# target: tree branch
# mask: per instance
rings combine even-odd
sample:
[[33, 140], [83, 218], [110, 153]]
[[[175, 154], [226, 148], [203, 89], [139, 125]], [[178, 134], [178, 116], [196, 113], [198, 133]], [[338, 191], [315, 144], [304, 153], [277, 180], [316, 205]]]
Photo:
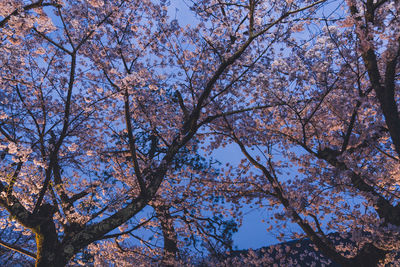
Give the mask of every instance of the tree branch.
[[4, 241], [0, 240], [0, 245], [11, 250], [18, 252], [32, 258], [36, 260], [36, 254], [22, 248], [18, 246], [8, 243]]
[[[25, 6], [21, 9], [24, 11], [28, 11], [36, 8], [50, 6], [56, 7], [60, 7], [60, 5], [56, 3], [43, 3], [43, 0], [40, 0], [36, 2]], [[8, 21], [14, 16], [18, 16], [21, 12], [20, 13], [20, 9], [15, 9], [12, 13], [5, 17], [4, 19], [0, 21], [0, 28], [3, 28]]]
[[140, 189], [141, 194], [146, 194], [146, 185], [144, 180], [143, 180], [140, 168], [137, 157], [135, 141], [132, 130], [129, 99], [128, 89], [126, 87], [124, 94], [124, 104], [125, 120], [126, 128], [128, 136], [128, 140], [129, 144], [130, 152], [134, 166], [134, 169], [136, 176]]

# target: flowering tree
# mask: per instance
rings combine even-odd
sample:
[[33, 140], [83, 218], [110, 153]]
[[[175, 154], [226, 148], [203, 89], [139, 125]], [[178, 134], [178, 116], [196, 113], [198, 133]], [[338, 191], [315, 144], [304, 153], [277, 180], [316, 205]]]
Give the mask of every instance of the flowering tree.
[[[256, 79], [255, 64], [267, 61], [273, 44], [278, 40], [285, 39], [289, 29], [295, 21], [307, 18], [323, 1], [274, 2], [253, 0], [232, 2], [210, 1], [194, 2], [191, 7], [197, 23], [182, 28], [177, 20], [170, 20], [167, 15], [168, 8], [165, 1], [40, 1], [1, 1], [0, 15], [1, 43], [0, 139], [1, 161], [0, 205], [3, 209], [2, 228], [11, 231], [16, 228], [29, 240], [22, 245], [16, 238], [0, 242], [3, 246], [35, 259], [37, 266], [64, 266], [73, 260], [83, 265], [92, 251], [110, 255], [117, 249], [125, 253], [121, 260], [146, 265], [146, 249], [133, 249], [134, 254], [129, 254], [122, 240], [133, 237], [132, 232], [152, 222], [153, 216], [142, 217], [147, 207], [154, 211], [154, 217], [164, 237], [164, 263], [169, 264], [169, 258], [175, 258], [179, 244], [176, 235], [176, 221], [184, 222], [185, 233], [195, 243], [195, 235], [225, 243], [215, 233], [216, 226], [231, 227], [203, 214], [208, 208], [198, 203], [208, 203], [212, 212], [215, 208], [206, 195], [215, 193], [213, 182], [216, 173], [190, 162], [197, 144], [204, 141], [208, 125], [217, 119], [264, 108], [270, 104], [239, 105], [248, 101], [248, 95], [242, 96], [241, 91], [251, 93], [252, 89], [244, 84], [249, 79]], [[109, 259], [117, 260], [113, 254], [108, 258], [94, 258], [100, 263]], [[112, 245], [106, 240], [116, 239]]]
[[[246, 171], [249, 175], [231, 174], [237, 178], [235, 189], [248, 198], [250, 191], [262, 206], [269, 200], [270, 207], [282, 206], [270, 220], [284, 221], [284, 226], [289, 219], [301, 228], [292, 237], [307, 236], [326, 257], [344, 266], [373, 266], [396, 261], [395, 256], [399, 249], [400, 208], [399, 203], [399, 121], [398, 101], [400, 58], [400, 7], [398, 1], [346, 1], [346, 3], [331, 3], [318, 13], [314, 22], [309, 20], [292, 28], [291, 37], [269, 64], [259, 64], [256, 68], [260, 74], [258, 82], [251, 87], [258, 103], [270, 103], [270, 108], [240, 115], [227, 117], [214, 126], [215, 132], [222, 136], [215, 142], [220, 143], [229, 140], [238, 144], [246, 159], [239, 167], [240, 172]], [[352, 239], [348, 244], [336, 244], [327, 237], [327, 232], [338, 232]], [[250, 173], [249, 165], [258, 169], [259, 173]], [[231, 196], [230, 188], [226, 188], [227, 196]]]

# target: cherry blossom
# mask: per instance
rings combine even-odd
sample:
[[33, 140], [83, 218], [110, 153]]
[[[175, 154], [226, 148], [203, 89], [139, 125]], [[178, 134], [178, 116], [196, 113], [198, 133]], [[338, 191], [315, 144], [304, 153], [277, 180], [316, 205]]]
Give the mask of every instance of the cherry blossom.
[[[132, 0], [98, 1], [35, 1], [9, 0], [0, 2], [0, 84], [0, 165], [0, 226], [10, 237], [0, 242], [7, 249], [18, 252], [10, 261], [24, 263], [34, 260], [37, 266], [95, 265], [196, 265], [209, 260], [209, 264], [253, 265], [278, 264], [295, 264], [288, 258], [290, 247], [277, 247], [262, 257], [251, 251], [245, 259], [226, 258], [232, 251], [232, 235], [241, 224], [243, 204], [252, 204], [271, 212], [269, 232], [276, 231], [282, 240], [307, 237], [314, 243], [307, 255], [324, 264], [330, 261], [346, 266], [374, 266], [394, 261], [399, 247], [399, 186], [400, 124], [397, 100], [400, 50], [399, 1], [229, 1], [201, 0], [188, 3], [194, 22], [186, 25], [169, 14], [168, 1]], [[233, 143], [241, 149], [243, 160], [237, 165], [221, 166], [205, 155]], [[352, 241], [344, 244], [330, 240], [327, 235], [333, 232], [351, 236]], [[295, 231], [284, 230], [290, 225], [298, 225]]]

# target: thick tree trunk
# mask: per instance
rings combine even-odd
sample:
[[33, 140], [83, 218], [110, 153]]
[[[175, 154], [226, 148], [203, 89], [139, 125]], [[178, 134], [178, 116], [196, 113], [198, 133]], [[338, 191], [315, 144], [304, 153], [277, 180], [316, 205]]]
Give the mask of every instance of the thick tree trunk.
[[349, 267], [357, 266], [360, 267], [377, 267], [381, 260], [383, 260], [388, 252], [380, 249], [374, 246], [374, 245], [370, 243], [365, 245], [364, 246], [361, 250], [356, 257], [353, 258], [348, 266]]
[[62, 251], [60, 251], [60, 246], [57, 239], [54, 239], [52, 235], [47, 232], [47, 229], [43, 231], [43, 228], [47, 228], [47, 226], [43, 225], [41, 227], [42, 233], [37, 233], [36, 236], [37, 246], [36, 267], [60, 267], [65, 266], [68, 262], [63, 255]]
[[162, 265], [168, 267], [175, 266], [175, 262], [178, 251], [177, 240], [177, 235], [174, 228], [173, 224], [174, 222], [172, 217], [167, 206], [159, 206], [155, 207], [158, 218], [161, 224], [164, 242], [164, 247]]
[[61, 267], [66, 265], [68, 261], [65, 256], [61, 248], [61, 245], [58, 239], [57, 233], [54, 222], [52, 219], [53, 211], [53, 207], [49, 205], [43, 205], [40, 209], [38, 214], [40, 223], [34, 230], [36, 236], [37, 254], [35, 267]]

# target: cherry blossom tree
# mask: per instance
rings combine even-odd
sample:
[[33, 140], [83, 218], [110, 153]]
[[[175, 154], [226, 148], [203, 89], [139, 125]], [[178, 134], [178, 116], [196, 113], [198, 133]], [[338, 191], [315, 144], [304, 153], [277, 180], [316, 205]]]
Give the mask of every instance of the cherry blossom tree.
[[[243, 199], [250, 196], [262, 206], [269, 202], [269, 209], [275, 209], [275, 215], [271, 217], [271, 227], [280, 221], [279, 227], [284, 228], [289, 220], [301, 227], [290, 238], [308, 237], [327, 258], [343, 266], [376, 266], [395, 262], [399, 246], [399, 184], [398, 179], [399, 157], [398, 139], [399, 121], [398, 103], [400, 47], [399, 1], [346, 1], [346, 3], [329, 3], [311, 20], [293, 26], [291, 35], [272, 60], [254, 67], [260, 75], [257, 83], [252, 83], [252, 100], [261, 104], [269, 104], [270, 108], [224, 118], [214, 125], [214, 132], [220, 135], [215, 144], [234, 142], [239, 146], [246, 159], [230, 177], [236, 177], [236, 192], [242, 192]], [[345, 244], [336, 244], [327, 237], [328, 232], [338, 232], [352, 241]], [[231, 193], [232, 188], [225, 187], [226, 196], [232, 199], [238, 196]], [[255, 171], [248, 166], [252, 166], [260, 171]]]
[[[218, 231], [231, 231], [232, 225], [208, 215], [206, 211], [215, 212], [217, 206], [209, 199], [216, 191], [216, 173], [210, 168], [206, 171], [189, 160], [196, 158], [196, 145], [208, 139], [208, 125], [215, 120], [270, 107], [269, 103], [247, 105], [252, 88], [246, 84], [249, 79], [257, 80], [255, 65], [267, 62], [274, 53], [272, 47], [278, 40], [286, 40], [293, 24], [309, 18], [325, 1], [231, 1], [197, 1], [190, 4], [196, 23], [182, 27], [176, 19], [169, 19], [167, 1], [104, 1], [100, 0], [80, 1], [35, 1], [10, 0], [0, 2], [1, 51], [0, 132], [1, 165], [0, 204], [5, 215], [1, 217], [2, 228], [9, 232], [18, 227], [30, 241], [23, 244], [11, 238], [0, 242], [4, 247], [33, 258], [38, 266], [64, 266], [69, 263], [85, 265], [93, 254], [110, 256], [94, 260], [99, 264], [113, 261], [147, 266], [153, 252], [143, 247], [124, 246], [124, 239], [136, 237], [132, 232], [144, 227], [159, 229], [163, 235], [164, 252], [159, 252], [164, 265], [177, 256], [177, 249], [182, 243], [177, 237], [185, 234], [194, 244], [198, 235], [211, 247], [218, 243], [229, 246], [229, 240], [219, 239]], [[155, 217], [142, 215], [148, 207]], [[116, 249], [124, 252], [117, 255]]]

